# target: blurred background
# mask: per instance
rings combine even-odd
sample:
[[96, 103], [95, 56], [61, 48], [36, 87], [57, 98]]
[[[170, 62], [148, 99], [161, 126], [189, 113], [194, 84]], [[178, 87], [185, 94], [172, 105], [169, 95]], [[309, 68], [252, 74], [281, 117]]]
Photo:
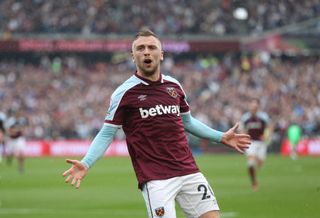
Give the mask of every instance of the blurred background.
[[186, 90], [193, 115], [214, 128], [224, 131], [240, 119], [241, 115], [247, 110], [248, 99], [255, 96], [261, 100], [262, 109], [268, 113], [273, 123], [275, 132], [272, 143], [272, 150], [279, 151], [288, 126], [294, 122], [300, 125], [306, 137], [314, 137], [320, 134], [320, 111], [319, 106], [320, 64], [319, 60], [320, 2], [316, 0], [296, 1], [256, 1], [225, 0], [187, 1], [167, 0], [158, 2], [97, 0], [54, 1], [28, 0], [23, 1], [3, 0], [0, 4], [0, 52], [0, 110], [8, 119], [17, 113], [28, 120], [24, 135], [29, 139], [45, 140], [68, 139], [87, 139], [93, 137], [101, 126], [109, 103], [108, 99], [115, 88], [135, 72], [130, 55], [130, 44], [136, 31], [144, 27], [149, 27], [160, 36], [164, 44], [165, 60], [162, 65], [162, 72], [176, 77]]
[[[261, 109], [269, 115], [275, 131], [269, 143], [269, 153], [286, 155], [290, 153], [287, 138], [287, 129], [292, 124], [297, 124], [302, 129], [303, 137], [298, 146], [298, 154], [304, 156], [312, 156], [312, 161], [317, 161], [320, 154], [320, 11], [320, 0], [260, 0], [169, 0], [155, 1], [133, 0], [69, 0], [0, 0], [0, 116], [5, 128], [15, 121], [19, 121], [23, 128], [23, 133], [27, 140], [26, 155], [31, 157], [54, 156], [82, 156], [86, 151], [90, 142], [102, 125], [109, 103], [109, 99], [114, 89], [133, 74], [135, 69], [130, 56], [131, 44], [134, 34], [143, 27], [147, 27], [157, 33], [162, 40], [165, 57], [161, 67], [162, 73], [173, 76], [180, 81], [186, 92], [193, 116], [214, 128], [223, 131], [233, 126], [248, 109], [249, 98], [258, 98], [261, 102]], [[231, 151], [221, 146], [217, 146], [189, 135], [191, 146], [196, 153], [227, 153]], [[116, 156], [127, 156], [123, 132], [119, 131], [109, 154]]]

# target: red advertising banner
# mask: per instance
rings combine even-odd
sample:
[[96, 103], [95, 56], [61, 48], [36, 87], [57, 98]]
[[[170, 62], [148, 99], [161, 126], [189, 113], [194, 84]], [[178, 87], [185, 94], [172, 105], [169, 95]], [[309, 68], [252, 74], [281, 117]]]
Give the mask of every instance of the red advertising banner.
[[8, 52], [17, 51], [19, 50], [17, 41], [13, 40], [0, 40], [0, 52]]
[[[90, 145], [91, 141], [75, 140], [60, 140], [58, 141], [28, 141], [25, 151], [24, 151], [26, 156], [36, 157], [41, 156], [58, 156], [62, 157], [69, 156], [84, 156], [88, 150]], [[122, 141], [116, 140], [110, 146], [104, 156], [128, 156], [128, 152], [126, 142]]]
[[204, 40], [200, 41], [190, 41], [190, 47], [191, 45], [190, 51], [197, 52], [217, 52], [240, 51], [241, 45], [239, 39], [238, 41], [234, 40]]
[[268, 35], [261, 38], [253, 39], [247, 42], [242, 42], [242, 50], [253, 51], [259, 51], [278, 52], [283, 52], [298, 53], [300, 50], [295, 44], [291, 43], [285, 39], [285, 38], [278, 34], [270, 34], [272, 35]]
[[[84, 40], [80, 39], [74, 40], [60, 39], [62, 40], [38, 39], [22, 39], [18, 41], [18, 51], [35, 51], [58, 52], [106, 52], [127, 51], [131, 51], [131, 40]], [[170, 52], [189, 52], [191, 47], [189, 42], [185, 41], [174, 41], [164, 40], [163, 43], [163, 50]]]
[[[85, 39], [67, 39], [25, 38], [14, 40], [0, 40], [0, 52], [122, 52], [120, 51], [127, 52], [131, 50], [132, 39], [92, 39], [91, 40]], [[239, 40], [230, 40], [226, 39], [222, 40], [214, 40], [216, 39], [208, 40], [176, 40], [164, 39], [162, 42], [163, 50], [166, 52], [176, 53], [187, 52], [218, 52], [239, 51], [241, 47]]]
[[[63, 157], [70, 156], [84, 156], [88, 150], [90, 145], [91, 141], [81, 140], [60, 140], [56, 141], [28, 141], [25, 151], [25, 155], [30, 157], [47, 156], [59, 156]], [[312, 139], [305, 139], [301, 140], [297, 146], [297, 151], [298, 155], [303, 156], [311, 155], [312, 156], [320, 156], [320, 138], [314, 138]], [[129, 156], [125, 140], [114, 140], [105, 154], [105, 156]], [[281, 155], [290, 155], [291, 148], [288, 140], [286, 138], [281, 145]]]
[[[316, 156], [320, 156], [320, 138], [314, 138], [312, 139], [302, 139], [299, 143], [296, 148], [297, 150], [297, 154], [303, 156], [309, 155]], [[284, 155], [289, 155], [291, 150], [291, 147], [289, 142], [286, 138], [286, 140], [284, 140], [281, 146], [281, 154]]]

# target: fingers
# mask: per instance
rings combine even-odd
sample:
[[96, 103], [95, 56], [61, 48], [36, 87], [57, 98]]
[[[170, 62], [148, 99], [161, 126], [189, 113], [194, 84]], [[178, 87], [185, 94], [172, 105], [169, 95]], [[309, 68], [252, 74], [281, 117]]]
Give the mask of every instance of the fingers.
[[73, 187], [77, 181], [77, 178], [73, 177], [71, 184]]
[[250, 144], [251, 144], [251, 142], [247, 140], [239, 140], [236, 146], [237, 147], [244, 151], [244, 150], [248, 149]]
[[76, 160], [66, 159], [66, 162], [70, 164], [75, 164], [77, 161]]
[[239, 144], [235, 147], [236, 149], [237, 150], [242, 153], [243, 153], [249, 148], [249, 144]]
[[236, 134], [236, 136], [238, 140], [239, 143], [244, 144], [250, 145], [251, 143], [251, 137], [249, 135], [245, 134]]
[[78, 179], [77, 182], [76, 187], [74, 188], [78, 189], [79, 188], [81, 183], [81, 179]]
[[74, 185], [77, 190], [79, 188], [81, 183], [81, 179], [79, 178], [74, 177], [71, 183], [71, 184], [73, 187]]
[[74, 176], [70, 175], [66, 178], [65, 182], [68, 183], [73, 177]]
[[65, 181], [67, 183], [69, 183], [71, 180], [71, 184], [73, 187], [74, 185], [77, 190], [79, 188], [81, 183], [81, 179], [79, 178], [77, 178], [71, 175], [69, 175]]
[[249, 148], [250, 143], [244, 142], [241, 143], [240, 141], [235, 148], [237, 148], [235, 149], [241, 153], [242, 153], [246, 152], [244, 151]]
[[234, 148], [239, 152], [243, 154], [244, 153], [244, 149], [242, 147], [242, 149], [237, 146]]
[[251, 139], [251, 136], [247, 134], [237, 134], [235, 135], [239, 138], [242, 138]]
[[[73, 166], [69, 169], [63, 173], [64, 178], [65, 177], [67, 176], [67, 178], [65, 180], [66, 183], [69, 183], [71, 180], [71, 185], [76, 187], [74, 188], [78, 189], [80, 187], [81, 181], [82, 176], [78, 175], [79, 171], [78, 173], [77, 167], [76, 165], [80, 162], [76, 160], [66, 159], [66, 162], [70, 164], [73, 164]], [[80, 176], [81, 178], [79, 178]]]
[[240, 139], [238, 142], [239, 145], [249, 147], [249, 146], [251, 143], [251, 141], [246, 139]]
[[63, 176], [64, 177], [72, 173], [72, 168], [71, 168], [67, 170], [62, 174]]
[[235, 132], [237, 130], [239, 126], [239, 122], [238, 122], [231, 128], [232, 130], [233, 131]]
[[247, 148], [248, 150], [250, 143], [251, 145], [251, 141], [250, 138], [244, 137], [242, 138], [238, 138], [238, 140], [234, 148], [241, 153], [244, 153]]

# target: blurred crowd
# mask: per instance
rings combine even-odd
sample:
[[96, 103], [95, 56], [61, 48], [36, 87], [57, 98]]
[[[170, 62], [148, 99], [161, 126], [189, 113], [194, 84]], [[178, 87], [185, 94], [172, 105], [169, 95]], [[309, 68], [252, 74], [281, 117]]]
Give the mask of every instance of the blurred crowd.
[[[177, 34], [203, 34], [223, 36], [230, 34], [240, 34], [257, 33], [286, 25], [300, 22], [320, 15], [320, 0], [306, 0], [302, 1], [292, 0], [262, 0], [258, 2], [251, 0], [246, 1], [240, 0], [169, 0], [153, 1], [135, 0], [131, 1], [123, 0], [72, 0], [68, 1], [60, 0], [2, 0], [0, 3], [0, 32], [4, 33], [8, 36], [13, 33], [73, 33], [85, 35], [96, 34], [131, 34], [136, 32], [136, 30], [146, 26], [152, 27], [154, 31], [160, 35]], [[241, 16], [243, 20], [236, 19], [234, 15], [235, 9], [240, 7], [243, 8]]]
[[[311, 136], [320, 134], [320, 73], [320, 57], [282, 57], [272, 56], [267, 53], [249, 55], [243, 55], [227, 54], [221, 57], [207, 56], [200, 56], [180, 58], [167, 56], [162, 64], [162, 72], [173, 76], [180, 81], [186, 92], [193, 116], [213, 127], [222, 131], [226, 130], [239, 120], [243, 113], [248, 110], [248, 103], [251, 98], [260, 98], [262, 110], [268, 113], [274, 125], [277, 141], [283, 136], [289, 124], [298, 123], [303, 129], [305, 134]], [[80, 138], [86, 139], [94, 136], [101, 127], [109, 104], [108, 100], [114, 89], [134, 73], [135, 67], [129, 57], [117, 63], [110, 61], [89, 61], [76, 56], [54, 57], [42, 56], [40, 61], [36, 63], [19, 61], [0, 61], [0, 109], [7, 117], [19, 115], [27, 118], [28, 122], [25, 132], [28, 139], [57, 139]]]

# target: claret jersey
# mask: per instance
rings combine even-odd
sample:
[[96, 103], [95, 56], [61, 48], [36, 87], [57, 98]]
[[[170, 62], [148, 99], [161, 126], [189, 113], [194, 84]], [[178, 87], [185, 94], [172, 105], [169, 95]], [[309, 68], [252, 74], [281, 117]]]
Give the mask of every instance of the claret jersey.
[[173, 78], [169, 76], [162, 75], [158, 81], [150, 81], [135, 74], [131, 77], [115, 90], [111, 97], [110, 105], [105, 120], [106, 125], [114, 125], [123, 128], [126, 135], [127, 146], [138, 181], [140, 189], [142, 184], [151, 180], [166, 179], [173, 177], [185, 175], [199, 171], [197, 167], [188, 144], [183, 125], [181, 114], [185, 113], [189, 113], [189, 107], [187, 103], [185, 94], [179, 82]]
[[261, 140], [261, 138], [263, 134], [269, 123], [269, 119], [268, 115], [264, 112], [260, 112], [259, 110], [255, 116], [248, 112], [243, 115], [241, 119], [241, 122], [243, 126], [247, 131], [250, 136], [251, 136], [252, 140]]

